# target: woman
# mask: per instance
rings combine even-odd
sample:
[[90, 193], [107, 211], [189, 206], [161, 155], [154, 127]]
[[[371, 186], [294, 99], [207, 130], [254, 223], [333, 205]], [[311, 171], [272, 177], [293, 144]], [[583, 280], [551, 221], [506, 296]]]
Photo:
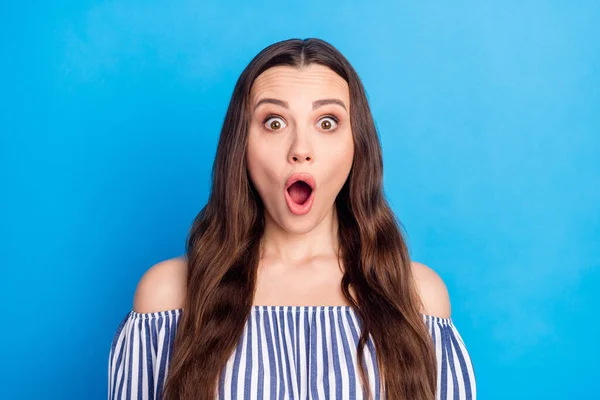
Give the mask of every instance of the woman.
[[383, 165], [380, 144], [362, 83], [348, 61], [331, 45], [319, 39], [293, 40], [278, 42], [262, 50], [243, 71], [235, 87], [223, 124], [212, 173], [212, 187], [208, 202], [196, 218], [188, 236], [185, 256], [157, 263], [144, 274], [136, 290], [133, 308], [120, 324], [111, 346], [109, 364], [109, 398], [194, 399], [421, 399], [475, 399], [474, 371], [468, 352], [451, 319], [447, 289], [438, 275], [427, 266], [411, 261], [398, 221], [384, 198], [382, 183]]

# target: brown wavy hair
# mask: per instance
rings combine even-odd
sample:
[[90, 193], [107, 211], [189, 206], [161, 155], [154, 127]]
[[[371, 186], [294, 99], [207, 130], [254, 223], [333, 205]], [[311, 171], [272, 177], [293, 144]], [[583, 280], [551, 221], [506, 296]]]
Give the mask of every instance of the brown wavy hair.
[[[361, 382], [365, 397], [370, 398], [369, 382], [363, 364], [363, 351], [370, 334], [375, 345], [381, 380], [378, 387], [390, 399], [430, 400], [435, 398], [436, 384], [436, 364], [433, 343], [421, 315], [422, 305], [413, 279], [408, 249], [402, 232], [403, 228], [386, 201], [382, 186], [383, 166], [381, 147], [364, 88], [356, 72], [344, 56], [330, 44], [319, 38], [285, 40], [268, 46], [252, 59], [237, 81], [223, 123], [212, 171], [211, 191], [207, 203], [195, 219], [186, 238], [186, 250], [188, 262], [187, 293], [184, 309], [177, 331], [163, 395], [165, 399], [214, 399], [220, 373], [236, 346], [252, 309], [262, 233], [264, 229], [264, 205], [249, 177], [245, 157], [250, 114], [250, 93], [254, 80], [268, 68], [280, 65], [300, 67], [314, 63], [328, 67], [349, 83], [350, 115], [355, 152], [350, 174], [335, 200], [339, 223], [338, 238], [340, 245], [338, 255], [344, 266], [341, 290], [364, 324], [357, 348]], [[356, 299], [350, 293], [351, 286]]]

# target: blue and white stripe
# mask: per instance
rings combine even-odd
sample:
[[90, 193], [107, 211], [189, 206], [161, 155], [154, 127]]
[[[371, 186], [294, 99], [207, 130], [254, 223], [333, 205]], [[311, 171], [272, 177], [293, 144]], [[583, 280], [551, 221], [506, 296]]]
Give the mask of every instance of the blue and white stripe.
[[[356, 348], [358, 343], [361, 325], [359, 317], [350, 306], [253, 306], [241, 338], [221, 373], [215, 397], [221, 399], [253, 400], [274, 399], [363, 399], [361, 390]], [[138, 313], [132, 310], [123, 319], [117, 330], [110, 348], [108, 378], [109, 400], [126, 399], [156, 400], [161, 398], [176, 330], [183, 308], [152, 313]], [[476, 399], [476, 387], [473, 366], [465, 345], [451, 319], [422, 315], [435, 345], [438, 368], [438, 392], [436, 398], [440, 400], [450, 399], [467, 400]], [[374, 400], [384, 398], [376, 390], [379, 379], [374, 343], [370, 338], [365, 349], [365, 363]]]

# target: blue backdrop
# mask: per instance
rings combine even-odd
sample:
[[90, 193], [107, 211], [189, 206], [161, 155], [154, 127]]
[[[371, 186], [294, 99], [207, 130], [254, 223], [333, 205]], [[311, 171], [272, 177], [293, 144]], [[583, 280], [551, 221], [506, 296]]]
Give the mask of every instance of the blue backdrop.
[[82, 1], [40, 2], [3, 1], [0, 7], [0, 240], [4, 318], [2, 333], [2, 399], [106, 399], [108, 350], [117, 325], [131, 307], [136, 282], [153, 263], [182, 254], [189, 223], [205, 203], [219, 130], [235, 80], [251, 58], [267, 44], [293, 37], [319, 37], [330, 42], [346, 55], [364, 81], [383, 144], [386, 194], [407, 231], [412, 258], [431, 266], [444, 278], [450, 292], [454, 320], [473, 357], [480, 399], [569, 399], [597, 397], [600, 349], [598, 308], [600, 277], [600, 2], [523, 1], [387, 2], [293, 2], [268, 1], [220, 3], [185, 1]]

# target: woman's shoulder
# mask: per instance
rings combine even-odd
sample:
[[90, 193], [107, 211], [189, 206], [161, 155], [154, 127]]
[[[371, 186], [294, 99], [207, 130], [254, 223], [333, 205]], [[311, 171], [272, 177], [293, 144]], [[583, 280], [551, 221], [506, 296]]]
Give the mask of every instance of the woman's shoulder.
[[162, 261], [150, 267], [143, 275], [137, 285], [134, 297], [133, 306], [133, 311], [137, 313], [153, 313], [168, 310], [179, 309], [183, 307], [185, 301], [187, 282], [187, 260], [185, 255]]
[[[134, 297], [133, 311], [137, 313], [153, 313], [168, 310], [181, 309], [184, 305], [186, 295], [187, 279], [187, 258], [184, 255], [162, 261], [150, 267], [143, 275], [137, 285]], [[412, 261], [411, 263], [413, 276], [423, 305], [423, 314], [444, 318], [450, 318], [451, 314], [450, 300], [447, 288], [441, 277], [431, 268], [423, 263]]]
[[412, 261], [411, 263], [413, 276], [423, 305], [423, 314], [444, 318], [450, 318], [451, 314], [451, 308], [448, 290], [442, 278], [433, 269], [426, 265], [418, 262]]

